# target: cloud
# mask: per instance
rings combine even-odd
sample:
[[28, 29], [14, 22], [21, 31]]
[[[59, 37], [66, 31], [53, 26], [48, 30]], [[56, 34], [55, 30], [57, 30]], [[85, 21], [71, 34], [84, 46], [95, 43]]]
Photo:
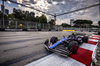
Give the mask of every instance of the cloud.
[[50, 4], [52, 4], [52, 0], [48, 0], [46, 1]]
[[79, 11], [72, 15], [69, 16], [75, 19], [83, 19], [92, 20], [93, 22], [93, 24], [97, 24], [99, 20], [99, 11], [98, 7], [94, 7], [86, 10]]
[[59, 3], [57, 2], [52, 2], [52, 4], [57, 5]]
[[[99, 2], [99, 0], [15, 0], [19, 3], [21, 3], [31, 7], [33, 7], [42, 11], [53, 14], [60, 14], [66, 12], [72, 11], [77, 9], [89, 6], [95, 4]], [[98, 7], [94, 7], [89, 9], [79, 11], [69, 14], [64, 15], [57, 17], [57, 22], [56, 20], [57, 23], [55, 24], [60, 24], [64, 22], [69, 24], [70, 23], [70, 19], [76, 19], [74, 20], [79, 19], [84, 19], [91, 20], [95, 23], [93, 24], [97, 24], [97, 22], [99, 19], [99, 14], [98, 16], [99, 12], [97, 11], [99, 11]], [[39, 16], [43, 14], [41, 13], [31, 9], [28, 9], [24, 7], [20, 6], [19, 8], [23, 10], [25, 10], [34, 11], [37, 17], [39, 14]], [[48, 19], [48, 20], [53, 19], [53, 17], [48, 15], [46, 15]]]
[[66, 2], [64, 1], [60, 2], [63, 4], [66, 4]]
[[10, 1], [6, 1], [10, 4], [12, 3]]
[[19, 3], [22, 3], [24, 1], [22, 0], [15, 0]]

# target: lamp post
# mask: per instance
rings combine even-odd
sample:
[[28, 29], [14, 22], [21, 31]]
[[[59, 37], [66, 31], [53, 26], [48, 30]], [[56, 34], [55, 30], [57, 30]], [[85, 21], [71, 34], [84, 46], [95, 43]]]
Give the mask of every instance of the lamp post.
[[[55, 23], [56, 24], [56, 16], [57, 17], [55, 13], [54, 17]], [[54, 24], [54, 29], [56, 29], [56, 25], [55, 25]]]
[[[99, 6], [99, 18], [100, 16], [100, 4]], [[99, 4], [100, 2], [100, 0], [99, 0]]]

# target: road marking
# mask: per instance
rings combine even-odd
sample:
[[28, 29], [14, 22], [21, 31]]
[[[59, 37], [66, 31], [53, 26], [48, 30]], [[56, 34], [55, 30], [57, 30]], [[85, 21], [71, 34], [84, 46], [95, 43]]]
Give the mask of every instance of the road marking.
[[87, 41], [93, 41], [98, 42], [98, 40], [90, 39]]
[[100, 38], [98, 37], [94, 37], [90, 36], [89, 38]]
[[83, 43], [80, 47], [85, 49], [93, 51], [95, 49], [96, 45], [85, 43]]
[[100, 38], [100, 35], [94, 35], [91, 37], [96, 37]]
[[97, 37], [89, 37], [89, 39], [93, 39], [98, 40], [100, 39]]

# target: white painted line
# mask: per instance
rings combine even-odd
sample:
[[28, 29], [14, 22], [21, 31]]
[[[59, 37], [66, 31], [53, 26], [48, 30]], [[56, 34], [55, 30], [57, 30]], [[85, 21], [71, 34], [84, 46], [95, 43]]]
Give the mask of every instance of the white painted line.
[[90, 39], [88, 40], [91, 41], [98, 42], [98, 40]]
[[85, 49], [93, 51], [95, 49], [96, 45], [89, 44], [87, 43], [83, 43], [80, 47]]
[[91, 38], [95, 38], [99, 39], [99, 37], [88, 37]]
[[52, 54], [47, 56], [36, 61], [28, 64], [25, 66], [87, 66], [69, 57], [65, 57], [58, 55], [54, 53]]

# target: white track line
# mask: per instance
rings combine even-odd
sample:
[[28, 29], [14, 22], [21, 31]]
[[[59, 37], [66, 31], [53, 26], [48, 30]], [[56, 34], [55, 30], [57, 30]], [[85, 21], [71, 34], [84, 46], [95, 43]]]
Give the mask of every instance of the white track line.
[[95, 49], [96, 45], [85, 43], [83, 43], [80, 47], [85, 49], [93, 51]]
[[93, 39], [89, 39], [89, 41], [99, 42], [98, 41], [98, 40]]
[[99, 37], [88, 37], [90, 38], [94, 38], [99, 39]]

